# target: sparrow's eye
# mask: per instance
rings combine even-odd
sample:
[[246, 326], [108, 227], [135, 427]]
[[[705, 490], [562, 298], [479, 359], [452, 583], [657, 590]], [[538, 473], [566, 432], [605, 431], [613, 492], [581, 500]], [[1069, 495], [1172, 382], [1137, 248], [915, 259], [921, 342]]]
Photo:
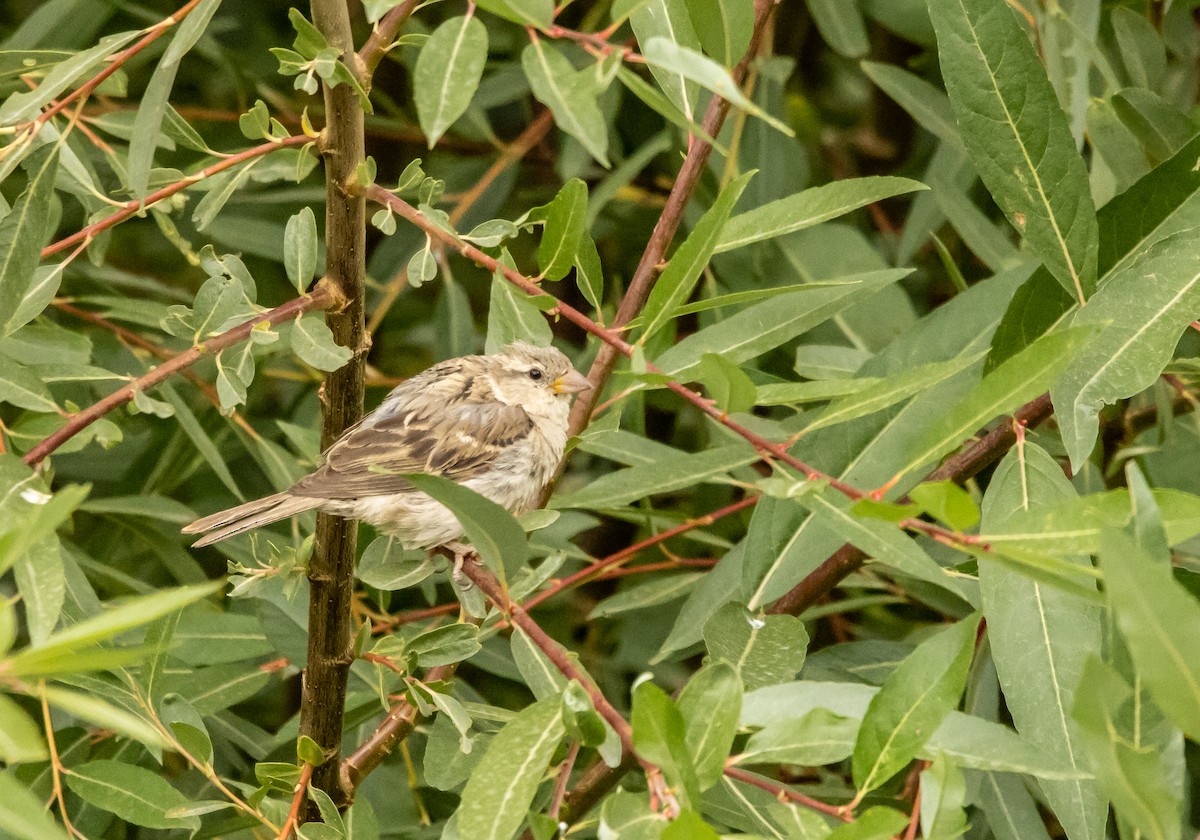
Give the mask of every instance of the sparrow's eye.
[[543, 376], [543, 371], [538, 368], [533, 368], [529, 371], [529, 375], [531, 379], [536, 381], [540, 380]]

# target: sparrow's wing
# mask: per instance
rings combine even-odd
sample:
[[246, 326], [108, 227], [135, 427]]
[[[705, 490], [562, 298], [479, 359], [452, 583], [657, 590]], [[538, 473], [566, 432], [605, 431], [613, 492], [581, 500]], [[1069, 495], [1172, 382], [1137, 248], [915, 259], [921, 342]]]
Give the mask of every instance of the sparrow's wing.
[[465, 370], [443, 371], [436, 367], [394, 390], [379, 408], [349, 430], [327, 450], [322, 466], [291, 488], [290, 494], [335, 499], [345, 499], [392, 494], [412, 490], [412, 485], [400, 476], [407, 473], [430, 473], [461, 482], [483, 473], [503, 450], [529, 435], [535, 425], [524, 409], [487, 398], [489, 391]]

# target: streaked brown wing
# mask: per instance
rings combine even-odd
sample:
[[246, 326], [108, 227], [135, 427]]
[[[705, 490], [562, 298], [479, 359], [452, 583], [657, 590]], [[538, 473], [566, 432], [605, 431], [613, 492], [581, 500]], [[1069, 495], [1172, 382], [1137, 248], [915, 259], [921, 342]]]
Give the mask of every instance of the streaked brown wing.
[[476, 393], [456, 382], [453, 394], [445, 393], [440, 382], [405, 401], [398, 388], [378, 409], [346, 433], [327, 452], [322, 466], [291, 488], [292, 494], [325, 498], [344, 499], [393, 494], [412, 488], [399, 474], [419, 472], [437, 475], [461, 482], [483, 472], [503, 449], [529, 435], [534, 423], [522, 408], [497, 402], [466, 402]]

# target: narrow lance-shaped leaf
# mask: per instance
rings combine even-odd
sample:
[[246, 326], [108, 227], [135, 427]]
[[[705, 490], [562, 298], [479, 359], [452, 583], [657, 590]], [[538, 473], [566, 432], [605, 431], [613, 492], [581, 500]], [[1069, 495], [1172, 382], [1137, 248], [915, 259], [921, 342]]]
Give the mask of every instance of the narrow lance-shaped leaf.
[[284, 240], [284, 262], [287, 275], [299, 292], [304, 293], [315, 274], [318, 251], [317, 226], [314, 211], [309, 207], [303, 207], [301, 211], [289, 218], [285, 227]]
[[686, 742], [693, 761], [700, 790], [707, 790], [719, 780], [738, 728], [742, 694], [741, 680], [734, 668], [726, 663], [715, 663], [705, 666], [692, 677], [679, 695], [678, 707], [684, 721]]
[[1075, 471], [1079, 469], [1090, 453], [1097, 435], [1097, 415], [1102, 405], [1141, 392], [1155, 382], [1171, 358], [1180, 337], [1193, 320], [1200, 302], [1200, 270], [1195, 261], [1195, 235], [1181, 232], [1154, 244], [1141, 256], [1116, 273], [1073, 319], [1073, 326], [1095, 325], [1101, 328], [1096, 338], [1071, 359], [1065, 374], [1051, 392], [1063, 440]]
[[459, 836], [476, 840], [511, 840], [525, 818], [546, 768], [565, 730], [562, 718], [562, 704], [556, 696], [526, 707], [492, 739], [483, 757], [463, 789], [460, 807], [456, 814]]
[[712, 206], [696, 224], [687, 238], [670, 259], [667, 267], [654, 285], [643, 309], [643, 317], [648, 322], [639, 341], [645, 342], [674, 315], [674, 309], [688, 299], [714, 252], [719, 238], [732, 210], [755, 172], [747, 172], [724, 188]]
[[159, 133], [168, 106], [168, 100], [181, 60], [200, 38], [222, 0], [202, 0], [179, 25], [144, 91], [135, 116], [129, 150], [127, 180], [132, 193], [140, 199], [145, 196]]
[[82, 799], [104, 812], [113, 814], [135, 825], [159, 829], [188, 828], [194, 831], [200, 827], [199, 817], [173, 815], [187, 810], [191, 804], [188, 798], [173, 786], [160, 774], [133, 764], [104, 759], [93, 761], [72, 769], [66, 778], [67, 786]]
[[457, 517], [473, 547], [489, 568], [504, 580], [522, 566], [529, 557], [529, 549], [524, 532], [515, 518], [501, 506], [464, 486], [438, 476], [419, 474], [405, 476], [421, 490], [449, 508]]
[[979, 620], [977, 612], [927, 639], [889, 675], [878, 693], [872, 698], [863, 721], [855, 747], [852, 764], [854, 782], [861, 795], [881, 785], [913, 759], [921, 748], [957, 703], [964, 688]]
[[754, 6], [751, 0], [687, 0], [689, 16], [704, 49], [712, 58], [727, 67], [732, 68], [739, 62], [749, 46], [754, 24]]
[[588, 198], [587, 186], [581, 179], [570, 179], [546, 208], [546, 221], [538, 251], [538, 263], [546, 280], [560, 281], [569, 271], [579, 255], [581, 242], [586, 230]]
[[0, 801], [4, 801], [4, 807], [0, 809], [0, 830], [20, 840], [69, 840], [66, 832], [49, 813], [43, 798], [34, 796], [25, 783], [17, 780], [15, 776], [8, 774], [0, 774]]
[[823, 38], [836, 52], [851, 58], [858, 58], [866, 54], [869, 48], [869, 43], [862, 11], [858, 3], [841, 0], [807, 0], [807, 5], [814, 21]]
[[1086, 166], [1077, 152], [1068, 122], [1046, 73], [1026, 33], [1019, 26], [1013, 10], [1002, 0], [929, 0], [929, 11], [936, 31], [943, 74], [963, 140], [985, 184], [1010, 221], [1027, 240], [1063, 287], [1081, 302], [1090, 296], [1096, 284], [1098, 231]]
[[53, 192], [58, 163], [57, 147], [49, 144], [34, 152], [27, 160], [25, 166], [29, 179], [26, 188], [0, 223], [0, 313], [13, 313], [29, 288], [39, 261], [41, 249], [49, 239]]
[[521, 62], [535, 97], [550, 109], [558, 126], [577, 140], [604, 166], [608, 166], [607, 149], [608, 139], [607, 126], [594, 96], [578, 95], [578, 72], [553, 44], [535, 39], [522, 51]]
[[861, 178], [841, 180], [804, 190], [789, 197], [777, 200], [732, 218], [721, 233], [715, 252], [720, 253], [745, 245], [795, 232], [830, 220], [872, 203], [898, 195], [928, 189], [925, 185], [910, 179], [891, 176], [873, 176]]
[[434, 30], [418, 55], [413, 79], [414, 96], [419, 122], [429, 145], [431, 149], [444, 133], [467, 109], [482, 76], [488, 53], [487, 28], [473, 16], [459, 16], [448, 19]]
[[[1068, 765], [1090, 773], [1090, 764], [1072, 713], [1085, 660], [1100, 650], [1100, 617], [1096, 605], [982, 558], [979, 563], [979, 580], [993, 658], [1007, 706], [1021, 735], [1062, 758]], [[1075, 490], [1063, 474], [1060, 465], [1038, 446], [1028, 442], [1007, 456], [993, 475], [983, 502], [983, 532], [1003, 532], [1019, 513], [1075, 498]], [[1071, 837], [1103, 838], [1107, 806], [1105, 798], [1094, 779], [1073, 779], [1040, 783], [1057, 817]], [[1063, 558], [1069, 562], [1090, 567], [1087, 556]], [[1096, 583], [1081, 574], [1078, 583], [1093, 589]]]
[[[681, 46], [693, 49], [700, 49], [700, 43], [690, 16], [685, 0], [647, 0], [639, 3], [630, 15], [630, 25], [640, 44], [646, 44], [654, 37], [662, 37]], [[695, 118], [694, 108], [697, 94], [697, 84], [668, 68], [651, 64], [648, 68], [667, 98], [683, 116], [684, 120], [690, 122]], [[622, 75], [627, 77], [635, 75], [624, 71]]]
[[685, 808], [699, 802], [699, 785], [686, 740], [686, 727], [680, 711], [662, 689], [647, 681], [638, 686], [633, 693], [631, 723], [634, 748], [638, 755], [661, 769], [668, 782], [678, 790], [680, 802]]
[[1128, 646], [1136, 668], [1161, 710], [1193, 740], [1200, 736], [1200, 666], [1195, 655], [1200, 639], [1200, 603], [1174, 578], [1171, 564], [1166, 556], [1154, 556], [1127, 532], [1111, 529], [1101, 535], [1100, 564], [1105, 577], [1105, 590], [1122, 636]]

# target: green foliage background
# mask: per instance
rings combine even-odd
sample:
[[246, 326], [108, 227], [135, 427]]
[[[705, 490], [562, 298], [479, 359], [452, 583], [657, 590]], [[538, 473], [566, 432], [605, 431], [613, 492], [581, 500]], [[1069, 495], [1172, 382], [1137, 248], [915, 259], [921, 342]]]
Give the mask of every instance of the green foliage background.
[[[655, 838], [1082, 840], [1195, 837], [1196, 739], [1200, 737], [1200, 430], [1194, 416], [1200, 308], [1200, 32], [1196, 1], [785, 0], [767, 16], [749, 0], [621, 0], [553, 5], [543, 0], [348, 3], [357, 57], [333, 47], [308, 8], [201, 0], [164, 25], [169, 2], [5, 1], [0, 32], [0, 838], [246, 837]], [[516, 520], [468, 495], [429, 485], [467, 523], [483, 561], [466, 593], [450, 583], [443, 560], [414, 555], [363, 527], [350, 617], [355, 644], [346, 697], [330, 684], [309, 685], [318, 704], [346, 710], [340, 752], [302, 736], [301, 675], [309, 656], [310, 515], [193, 552], [178, 530], [197, 516], [285, 488], [319, 458], [323, 377], [351, 360], [319, 313], [338, 297], [339, 277], [317, 281], [346, 243], [327, 240], [325, 166], [369, 155], [332, 195], [367, 195], [366, 406], [432, 362], [522, 339], [557, 344], [586, 372], [605, 343], [623, 349], [591, 423], [578, 433], [546, 508]], [[367, 113], [364, 149], [331, 146], [321, 89], [343, 90]], [[693, 183], [679, 176], [709, 139], [717, 145]], [[734, 106], [711, 138], [712, 90]], [[342, 0], [313, 0], [336, 19]]]

